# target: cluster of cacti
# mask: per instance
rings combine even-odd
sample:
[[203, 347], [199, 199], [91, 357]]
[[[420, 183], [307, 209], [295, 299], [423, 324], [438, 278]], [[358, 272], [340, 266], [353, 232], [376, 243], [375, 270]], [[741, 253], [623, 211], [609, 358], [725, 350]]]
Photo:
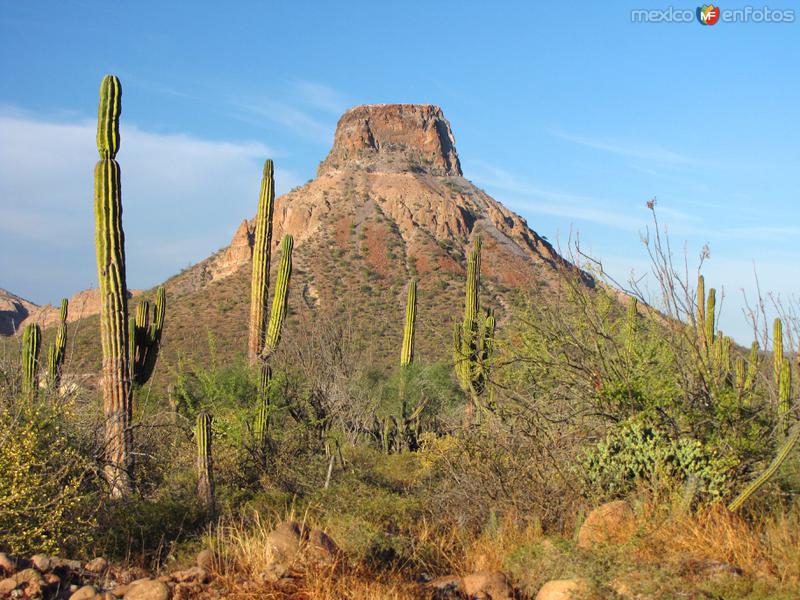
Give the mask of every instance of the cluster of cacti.
[[197, 416], [195, 435], [197, 444], [197, 468], [198, 472], [197, 493], [200, 500], [209, 511], [213, 513], [215, 502], [215, 490], [213, 474], [212, 435], [212, 417], [207, 411], [201, 411]]
[[129, 320], [130, 365], [132, 382], [140, 385], [146, 383], [150, 378], [154, 369], [159, 351], [164, 322], [166, 306], [166, 296], [164, 287], [160, 286], [157, 291], [156, 298], [152, 308], [152, 323], [150, 319], [150, 304], [147, 300], [142, 302], [137, 306], [136, 315]]
[[481, 241], [479, 236], [476, 236], [473, 249], [468, 253], [465, 310], [463, 324], [454, 323], [452, 351], [456, 375], [462, 388], [470, 397], [476, 409], [492, 408], [481, 404], [481, 398], [486, 390], [490, 368], [489, 364], [492, 353], [494, 340], [495, 320], [492, 310], [488, 309], [484, 315], [480, 309], [479, 302]]
[[118, 498], [126, 495], [131, 489], [132, 437], [130, 428], [131, 412], [131, 391], [128, 334], [128, 314], [124, 240], [122, 224], [121, 176], [119, 165], [115, 159], [120, 144], [119, 119], [121, 108], [121, 84], [116, 76], [106, 76], [101, 83], [98, 115], [97, 146], [100, 157], [94, 171], [94, 194], [95, 236], [100, 298], [100, 328], [103, 358], [103, 401], [106, 420], [105, 434], [106, 464], [104, 470], [112, 498]]
[[22, 351], [22, 374], [23, 372], [22, 386], [23, 394], [29, 397], [35, 395], [38, 388], [38, 377], [39, 357], [41, 345], [41, 330], [38, 324], [34, 323], [30, 323], [24, 328], [22, 342], [23, 346]]
[[54, 342], [49, 346], [48, 355], [48, 382], [52, 389], [59, 390], [63, 364], [66, 352], [67, 334], [68, 300], [65, 298], [61, 300], [59, 315], [59, 325]]

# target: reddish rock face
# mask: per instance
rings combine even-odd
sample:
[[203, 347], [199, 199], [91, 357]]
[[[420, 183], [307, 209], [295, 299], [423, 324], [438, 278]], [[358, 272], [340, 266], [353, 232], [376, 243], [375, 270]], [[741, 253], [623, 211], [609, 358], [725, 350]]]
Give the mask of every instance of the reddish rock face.
[[440, 108], [432, 105], [390, 104], [358, 106], [347, 111], [338, 122], [333, 147], [328, 156], [320, 165], [318, 175], [337, 169], [361, 170], [392, 173], [415, 172], [446, 176], [461, 176], [462, 172], [451, 129]]

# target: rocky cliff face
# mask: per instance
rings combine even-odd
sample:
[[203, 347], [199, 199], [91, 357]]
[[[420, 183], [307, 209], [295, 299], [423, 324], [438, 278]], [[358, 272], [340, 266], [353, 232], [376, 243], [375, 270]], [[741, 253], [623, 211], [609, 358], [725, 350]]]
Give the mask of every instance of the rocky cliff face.
[[441, 176], [462, 176], [461, 168], [449, 122], [445, 118], [440, 108], [432, 105], [384, 104], [358, 106], [347, 111], [340, 119], [336, 130], [333, 148], [319, 167], [318, 177], [332, 170], [342, 169], [389, 173], [415, 172]]
[[13, 335], [28, 316], [39, 307], [37, 305], [0, 288], [0, 335]]

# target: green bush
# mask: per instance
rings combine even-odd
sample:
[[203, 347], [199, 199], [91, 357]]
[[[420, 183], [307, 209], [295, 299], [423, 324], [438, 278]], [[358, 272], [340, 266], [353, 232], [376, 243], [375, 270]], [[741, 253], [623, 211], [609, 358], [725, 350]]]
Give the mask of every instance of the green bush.
[[[72, 552], [88, 548], [95, 533], [94, 507], [96, 503], [95, 491], [88, 486], [92, 464], [79, 453], [63, 429], [62, 415], [42, 404], [8, 402], [0, 405], [0, 533], [0, 549], [16, 554]], [[60, 407], [59, 412], [64, 413], [64, 407]]]
[[714, 500], [729, 495], [733, 482], [733, 475], [737, 460], [720, 455], [697, 440], [687, 436], [672, 437], [652, 419], [644, 414], [629, 419], [611, 428], [605, 438], [585, 453], [583, 463], [589, 488], [609, 496], [624, 496], [640, 484], [657, 484], [665, 480], [678, 483], [690, 483], [695, 486], [694, 493], [707, 500]]

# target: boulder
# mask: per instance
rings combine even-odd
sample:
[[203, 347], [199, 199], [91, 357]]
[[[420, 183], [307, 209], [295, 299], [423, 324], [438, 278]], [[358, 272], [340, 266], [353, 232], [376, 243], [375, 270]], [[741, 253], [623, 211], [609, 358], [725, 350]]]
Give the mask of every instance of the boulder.
[[197, 566], [207, 571], [211, 571], [213, 569], [215, 561], [215, 556], [213, 551], [208, 549], [204, 549], [198, 553], [196, 560]]
[[42, 554], [37, 554], [31, 557], [31, 562], [36, 569], [41, 573], [43, 573], [51, 569], [52, 565], [52, 561], [50, 557], [46, 555]]
[[85, 585], [73, 593], [69, 596], [69, 600], [93, 600], [97, 597], [97, 592], [93, 585]]
[[16, 569], [14, 560], [7, 554], [3, 552], [0, 552], [0, 574], [8, 576], [14, 573]]
[[459, 591], [461, 588], [461, 578], [457, 576], [449, 575], [435, 578], [425, 584], [425, 586], [432, 591], [433, 598], [438, 599], [454, 598], [458, 597]]
[[17, 585], [17, 581], [13, 578], [7, 578], [0, 581], [0, 596], [7, 594], [16, 589]]
[[339, 548], [332, 538], [323, 531], [318, 529], [313, 529], [309, 532], [306, 553], [307, 558], [313, 562], [320, 563], [328, 565], [333, 564], [340, 558], [341, 552]]
[[302, 527], [299, 523], [292, 521], [287, 521], [279, 524], [268, 534], [266, 542], [268, 547], [272, 553], [272, 558], [277, 561], [290, 562], [295, 559], [300, 550], [304, 532]]
[[569, 579], [567, 580], [552, 580], [544, 584], [537, 594], [535, 600], [576, 600], [577, 597], [585, 595], [589, 588], [588, 583], [582, 579]]
[[170, 600], [170, 591], [168, 586], [163, 582], [150, 579], [145, 580], [139, 580], [133, 583], [123, 597], [124, 600]]
[[591, 511], [579, 530], [577, 544], [580, 549], [588, 550], [597, 545], [622, 544], [629, 540], [636, 528], [635, 515], [629, 503], [621, 500], [604, 504]]
[[109, 563], [104, 557], [98, 557], [88, 562], [85, 566], [85, 570], [91, 573], [98, 574], [102, 574], [108, 569]]
[[511, 600], [513, 597], [513, 591], [507, 580], [506, 576], [502, 573], [497, 571], [481, 571], [465, 576], [461, 581], [461, 589], [468, 598], [478, 600]]

